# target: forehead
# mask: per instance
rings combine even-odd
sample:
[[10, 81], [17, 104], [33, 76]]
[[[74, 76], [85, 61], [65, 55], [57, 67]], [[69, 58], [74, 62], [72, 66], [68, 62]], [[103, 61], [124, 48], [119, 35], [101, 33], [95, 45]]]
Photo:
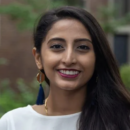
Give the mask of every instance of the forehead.
[[71, 19], [68, 18], [60, 20], [53, 24], [53, 25], [49, 31], [48, 32], [46, 36], [46, 40], [47, 39], [51, 37], [55, 37], [59, 36], [57, 37], [62, 37], [66, 36], [68, 39], [69, 37], [72, 38], [81, 37], [90, 39], [91, 41], [91, 37], [88, 31], [83, 24], [79, 21], [75, 19]]

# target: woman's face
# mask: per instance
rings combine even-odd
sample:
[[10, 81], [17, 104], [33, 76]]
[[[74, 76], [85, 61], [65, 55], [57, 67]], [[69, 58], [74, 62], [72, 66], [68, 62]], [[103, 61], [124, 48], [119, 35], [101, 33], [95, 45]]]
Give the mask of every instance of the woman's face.
[[[77, 20], [73, 19], [62, 19], [64, 20], [57, 21], [52, 27], [47, 34], [45, 39], [41, 47], [41, 54], [36, 53], [34, 48], [33, 51], [38, 69], [44, 69], [45, 72], [50, 82], [50, 87], [57, 87], [64, 90], [73, 90], [78, 89], [84, 86], [89, 80], [93, 74], [95, 66], [95, 55], [93, 46], [91, 42], [92, 40], [90, 35], [82, 23]], [[76, 71], [71, 71], [73, 69]], [[74, 73], [79, 73], [77, 74]]]

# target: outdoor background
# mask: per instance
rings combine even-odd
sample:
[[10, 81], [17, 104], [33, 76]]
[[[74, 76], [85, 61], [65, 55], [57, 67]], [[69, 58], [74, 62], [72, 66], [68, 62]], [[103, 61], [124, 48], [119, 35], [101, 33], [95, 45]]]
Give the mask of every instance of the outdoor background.
[[[121, 76], [126, 87], [130, 90], [130, 0], [0, 0], [0, 117], [6, 112], [15, 108], [25, 106], [29, 104], [33, 105], [36, 101], [39, 85], [36, 79], [36, 75], [38, 72], [37, 67], [36, 67], [32, 53], [33, 41], [33, 29], [36, 24], [38, 20], [40, 15], [46, 11], [52, 8], [56, 8], [65, 5], [71, 5], [81, 7], [85, 9], [95, 16], [103, 28], [109, 41], [112, 51], [117, 61], [120, 68]], [[43, 85], [47, 96], [48, 88], [44, 81]]]

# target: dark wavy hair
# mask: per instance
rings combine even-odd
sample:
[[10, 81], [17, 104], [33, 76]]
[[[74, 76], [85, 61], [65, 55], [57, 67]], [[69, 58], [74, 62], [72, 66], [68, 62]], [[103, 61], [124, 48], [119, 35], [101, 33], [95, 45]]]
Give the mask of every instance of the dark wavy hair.
[[[80, 8], [70, 6], [67, 6], [51, 10], [42, 15], [34, 32], [34, 45], [36, 48], [38, 53], [40, 53], [41, 49], [41, 45], [45, 38], [48, 32], [51, 28], [54, 23], [62, 19], [69, 18], [75, 19], [80, 21], [86, 28], [89, 32], [91, 36], [96, 58], [95, 72], [87, 84], [87, 92], [85, 104], [83, 104], [82, 111], [81, 115], [79, 119], [78, 129], [81, 130], [130, 130], [130, 117], [129, 119], [130, 111], [130, 95], [128, 91], [125, 87], [121, 79], [118, 67], [113, 55], [110, 49], [108, 42], [104, 33], [101, 27], [93, 16], [85, 10]], [[46, 81], [49, 86], [50, 84], [49, 79], [47, 78], [45, 73], [43, 69], [42, 71], [45, 75], [45, 81]], [[98, 75], [98, 79], [97, 84], [95, 81], [95, 75]]]

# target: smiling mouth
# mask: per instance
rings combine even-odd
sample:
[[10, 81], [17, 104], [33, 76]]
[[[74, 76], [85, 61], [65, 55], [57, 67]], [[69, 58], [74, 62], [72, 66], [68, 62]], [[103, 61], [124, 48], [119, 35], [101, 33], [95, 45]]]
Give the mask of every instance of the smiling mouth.
[[61, 76], [65, 78], [75, 78], [81, 73], [77, 71], [69, 73], [69, 72], [66, 73], [62, 71], [58, 70], [57, 70], [60, 75]]

